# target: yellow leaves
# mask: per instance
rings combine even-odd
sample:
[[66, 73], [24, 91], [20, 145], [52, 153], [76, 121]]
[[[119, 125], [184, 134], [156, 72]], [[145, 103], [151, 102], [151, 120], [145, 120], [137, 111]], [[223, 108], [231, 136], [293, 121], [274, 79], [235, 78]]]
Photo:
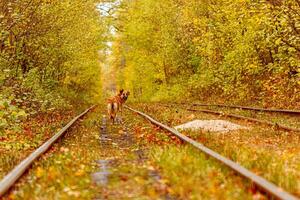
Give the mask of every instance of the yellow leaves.
[[16, 199], [16, 195], [12, 193], [8, 196], [8, 199], [11, 200], [15, 200]]
[[75, 173], [74, 175], [77, 176], [84, 176], [86, 174], [85, 167], [86, 169], [85, 165], [81, 164], [79, 167], [79, 168]]
[[147, 195], [152, 199], [157, 199], [159, 195], [160, 194], [156, 192], [155, 188], [151, 187], [149, 188], [147, 188]]
[[201, 23], [199, 19], [198, 18], [194, 18], [193, 20], [193, 24], [196, 25], [200, 25]]
[[145, 183], [145, 179], [141, 178], [143, 177], [137, 176], [133, 178], [135, 179], [134, 180], [137, 184], [142, 185]]
[[202, 39], [199, 37], [195, 37], [194, 39], [193, 37], [193, 42], [196, 43], [200, 41]]
[[[66, 84], [68, 85], [72, 83], [73, 79], [86, 79], [82, 81], [76, 81], [76, 87], [63, 88], [71, 92], [76, 92], [79, 86], [81, 88], [86, 87], [81, 92], [86, 91], [87, 95], [98, 87], [101, 78], [98, 63], [99, 58], [98, 53], [101, 37], [104, 31], [104, 24], [100, 23], [98, 12], [93, 1], [67, 0], [56, 1], [48, 0], [44, 0], [40, 1], [34, 0], [29, 5], [27, 1], [22, 1], [12, 4], [10, 14], [0, 13], [0, 22], [0, 40], [2, 45], [1, 50], [0, 57], [12, 61], [21, 60], [31, 66], [25, 70], [9, 62], [4, 65], [4, 69], [10, 66], [15, 70], [16, 74], [23, 75], [27, 77], [29, 88], [42, 89], [40, 85], [35, 80], [39, 80], [46, 83], [48, 81], [52, 83], [53, 90]], [[11, 51], [17, 47], [22, 47], [26, 42], [26, 48], [20, 48], [16, 51]], [[41, 72], [42, 68], [44, 73], [30, 74], [35, 70]], [[28, 37], [28, 32], [36, 33]], [[34, 77], [34, 81], [29, 80]], [[65, 78], [66, 74], [70, 76]], [[3, 64], [1, 61], [1, 68]], [[45, 100], [43, 98], [38, 100]]]
[[77, 199], [80, 195], [80, 192], [76, 191], [71, 188], [67, 187], [66, 186], [63, 190], [67, 195], [77, 197]]
[[[220, 90], [218, 95], [232, 97], [239, 99], [248, 98], [257, 91], [262, 90], [262, 82], [275, 75], [271, 73], [286, 72], [290, 68], [295, 68], [299, 65], [297, 51], [293, 46], [297, 47], [295, 40], [296, 36], [289, 24], [293, 24], [285, 14], [270, 10], [269, 6], [255, 3], [249, 0], [231, 0], [226, 3], [221, 1], [213, 5], [195, 0], [179, 2], [169, 0], [163, 1], [147, 0], [148, 4], [142, 2], [136, 3], [140, 6], [131, 8], [137, 12], [123, 14], [131, 20], [121, 21], [125, 27], [132, 27], [126, 29], [119, 35], [117, 40], [118, 48], [113, 54], [119, 62], [121, 57], [126, 57], [126, 65], [118, 71], [120, 75], [116, 78], [118, 83], [129, 86], [139, 94], [138, 98], [149, 100], [160, 100], [169, 98], [173, 100], [170, 93], [165, 92], [161, 89], [167, 82], [171, 87], [177, 84], [182, 84], [187, 91], [205, 97], [210, 95], [210, 87]], [[159, 10], [153, 9], [150, 5], [161, 7], [172, 2], [174, 7]], [[287, 80], [284, 84], [291, 85], [296, 82]], [[270, 90], [274, 90], [281, 85], [276, 83]], [[129, 51], [122, 44], [123, 40], [131, 50]], [[258, 99], [265, 98], [264, 94], [260, 93]], [[141, 26], [137, 28], [135, 24], [143, 24], [146, 28]], [[199, 61], [195, 62], [194, 57], [199, 57]], [[123, 2], [130, 8], [132, 4]], [[286, 92], [287, 96], [292, 92]], [[274, 97], [268, 96], [274, 100]]]
[[85, 169], [85, 165], [81, 164], [79, 167], [79, 169], [75, 172], [75, 176], [82, 176], [86, 174]]
[[46, 180], [52, 181], [50, 180], [55, 180], [59, 175], [59, 170], [52, 166], [50, 167], [48, 168], [50, 169], [45, 169], [41, 167], [38, 167], [35, 172], [35, 176], [38, 178], [42, 178], [44, 177], [48, 179]]
[[38, 167], [36, 170], [35, 174], [37, 178], [40, 178], [44, 176], [45, 175], [45, 171], [42, 167]]
[[254, 64], [251, 64], [247, 67], [251, 69], [256, 69], [258, 66]]
[[289, 47], [288, 50], [289, 52], [293, 53], [297, 51], [295, 48], [291, 47]]
[[281, 38], [280, 38], [276, 40], [275, 43], [276, 45], [280, 45], [282, 40]]
[[78, 176], [83, 176], [85, 173], [85, 171], [81, 169], [80, 169], [73, 175]]
[[189, 120], [193, 120], [195, 117], [195, 115], [193, 114], [190, 115], [186, 118]]
[[71, 84], [71, 79], [69, 75], [67, 75], [64, 80], [64, 84], [69, 85], [67, 84]]

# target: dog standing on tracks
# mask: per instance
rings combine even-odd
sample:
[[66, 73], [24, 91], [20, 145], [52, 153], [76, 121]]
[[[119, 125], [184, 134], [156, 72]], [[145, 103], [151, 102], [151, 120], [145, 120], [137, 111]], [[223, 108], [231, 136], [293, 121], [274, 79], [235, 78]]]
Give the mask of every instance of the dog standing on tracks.
[[122, 88], [117, 95], [109, 99], [108, 100], [107, 109], [109, 118], [111, 119], [113, 124], [114, 124], [115, 121], [117, 116], [118, 111], [120, 111], [122, 114], [122, 109], [123, 105], [126, 101], [127, 100], [130, 93], [129, 91], [124, 92], [124, 91]]

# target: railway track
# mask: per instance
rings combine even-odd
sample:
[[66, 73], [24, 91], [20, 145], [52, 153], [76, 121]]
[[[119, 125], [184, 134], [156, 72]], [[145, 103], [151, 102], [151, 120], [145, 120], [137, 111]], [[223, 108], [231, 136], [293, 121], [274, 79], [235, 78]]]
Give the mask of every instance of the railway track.
[[[265, 179], [253, 173], [245, 168], [234, 162], [222, 156], [210, 149], [175, 130], [155, 120], [149, 116], [139, 111], [133, 109], [129, 107], [125, 107], [130, 110], [142, 116], [150, 121], [154, 124], [166, 130], [174, 135], [183, 141], [190, 144], [201, 151], [210, 156], [216, 159], [236, 172], [247, 179], [252, 181], [256, 185], [264, 192], [273, 197], [280, 199], [289, 199], [293, 200], [297, 198], [273, 184], [269, 182]], [[49, 149], [76, 121], [90, 111], [94, 107], [91, 107], [76, 117], [72, 120], [49, 140], [31, 154], [11, 171], [4, 179], [0, 181], [0, 197], [4, 195], [17, 181], [22, 175], [31, 165], [34, 161]], [[109, 140], [108, 136], [102, 133], [100, 140], [107, 141]], [[124, 137], [128, 137], [125, 131], [121, 131]], [[118, 135], [121, 134], [117, 131], [114, 132]], [[114, 144], [112, 139], [112, 144]], [[103, 126], [105, 130], [105, 126]]]
[[[298, 128], [292, 127], [277, 123], [272, 122], [267, 120], [263, 120], [251, 117], [247, 117], [242, 115], [226, 113], [225, 112], [207, 109], [197, 109], [190, 107], [188, 108], [184, 108], [185, 110], [193, 112], [201, 112], [216, 115], [232, 118], [245, 120], [251, 122], [257, 123], [270, 126], [275, 127], [279, 129], [287, 131], [300, 132], [300, 128]], [[230, 106], [221, 104], [191, 104], [181, 103], [178, 105], [188, 106], [192, 105], [193, 106], [212, 106], [230, 108], [234, 108], [250, 110], [254, 111], [267, 112], [274, 112], [288, 114], [300, 114], [300, 111], [294, 110], [287, 110], [267, 109], [251, 107], [234, 106]], [[163, 106], [168, 107], [170, 106], [163, 104], [162, 103]]]
[[[273, 112], [289, 114], [300, 114], [300, 110], [296, 110], [282, 109], [271, 109], [255, 107], [241, 106], [234, 105], [218, 104], [206, 104], [194, 103], [193, 106], [197, 106], [212, 107], [217, 107], [232, 108], [236, 108], [244, 110], [248, 110], [264, 112]], [[187, 104], [185, 103], [180, 103], [185, 105]]]
[[193, 109], [190, 108], [186, 109], [186, 110], [194, 112], [203, 112], [212, 114], [219, 115], [227, 117], [229, 117], [233, 118], [246, 120], [252, 122], [263, 124], [278, 128], [284, 130], [289, 131], [300, 132], [300, 129], [298, 128], [291, 127], [276, 123], [271, 122], [266, 120], [262, 120], [250, 117], [246, 117], [241, 115], [234, 114], [230, 114], [222, 112], [206, 109]]
[[4, 196], [8, 191], [17, 181], [30, 167], [34, 162], [36, 160], [42, 155], [49, 150], [52, 145], [60, 138], [61, 138], [68, 129], [77, 121], [82, 117], [92, 110], [95, 106], [92, 106], [77, 116], [75, 117], [65, 126], [52, 137], [43, 144], [33, 152], [20, 163], [3, 178], [0, 182], [0, 197]]
[[182, 134], [176, 130], [161, 123], [146, 114], [127, 106], [124, 107], [126, 108], [150, 121], [152, 123], [161, 128], [166, 130], [177, 137], [181, 140], [193, 146], [207, 155], [217, 160], [228, 167], [236, 172], [240, 175], [251, 181], [256, 185], [264, 192], [273, 197], [277, 199], [292, 200], [294, 200], [299, 199], [298, 198], [287, 192], [278, 187], [272, 183], [261, 177], [248, 170], [240, 165], [227, 158], [222, 156], [214, 151], [204, 146], [203, 144], [199, 143], [192, 139]]

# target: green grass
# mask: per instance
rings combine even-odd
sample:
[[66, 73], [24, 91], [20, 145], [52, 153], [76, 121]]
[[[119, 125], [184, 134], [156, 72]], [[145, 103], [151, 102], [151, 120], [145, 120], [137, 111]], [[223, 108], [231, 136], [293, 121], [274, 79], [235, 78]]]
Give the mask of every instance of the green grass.
[[90, 174], [97, 169], [95, 161], [99, 156], [99, 152], [94, 150], [99, 146], [97, 139], [100, 136], [96, 126], [92, 125], [98, 116], [94, 114], [90, 114], [89, 118], [83, 123], [79, 122], [67, 132], [63, 139], [62, 139], [57, 143], [44, 155], [37, 161], [29, 171], [28, 174], [21, 179], [13, 190], [6, 198], [15, 199], [92, 199], [95, 193], [95, 188], [91, 182]]
[[[300, 196], [300, 135], [297, 133], [287, 132], [270, 128], [270, 127], [254, 124], [239, 120], [235, 120], [229, 119], [231, 121], [251, 128], [248, 130], [243, 130], [226, 133], [212, 133], [201, 131], [183, 131], [183, 133], [200, 142], [206, 146], [231, 159], [239, 163], [254, 172], [297, 196]], [[178, 125], [194, 119], [227, 119], [222, 117], [212, 115], [199, 112], [189, 112], [179, 107], [168, 108], [156, 105], [145, 105], [141, 104], [138, 106], [141, 111], [146, 106], [147, 106], [147, 113], [152, 115], [157, 119], [172, 126]]]
[[[142, 118], [128, 111], [123, 112], [123, 119], [133, 140], [127, 144], [125, 139], [121, 139], [125, 129], [123, 125], [108, 126], [109, 135], [112, 139], [111, 145], [101, 145], [99, 141], [99, 130], [102, 120], [102, 116], [105, 111], [102, 107], [94, 112], [89, 114], [68, 131], [64, 138], [52, 147], [50, 151], [40, 158], [5, 198], [6, 199], [93, 199], [97, 198], [108, 199], [165, 199], [169, 197], [180, 199], [265, 199], [251, 184], [214, 159], [209, 158], [199, 151], [182, 143], [175, 137], [149, 123]], [[267, 131], [256, 126], [249, 131], [241, 131], [223, 134], [199, 132], [183, 132], [186, 134], [225, 156], [230, 158], [287, 190], [298, 195], [300, 170], [297, 141], [296, 136], [272, 130]], [[210, 115], [190, 113], [177, 108], [171, 109], [165, 109], [158, 106], [149, 106], [146, 112], [172, 126], [195, 118], [206, 119], [215, 117]], [[96, 186], [91, 179], [91, 174], [100, 170], [95, 161], [103, 159], [115, 160], [109, 167], [110, 174], [108, 184], [104, 186]], [[136, 152], [140, 150], [145, 153], [145, 158], [141, 161]], [[160, 175], [159, 179], [153, 178], [148, 172], [154, 172]], [[4, 160], [9, 161], [9, 157]]]
[[[135, 152], [141, 148], [143, 148], [142, 144], [134, 142], [127, 144], [125, 140], [122, 140], [123, 126], [117, 125], [107, 127], [109, 136], [113, 139], [110, 145], [102, 145], [99, 140], [99, 131], [102, 120], [102, 115], [105, 111], [102, 107], [94, 112], [88, 114], [83, 120], [79, 120], [66, 134], [62, 139], [51, 148], [51, 150], [41, 157], [32, 167], [25, 176], [22, 177], [10, 193], [6, 195], [4, 199], [23, 199], [27, 200], [42, 199], [93, 199], [97, 198], [112, 199], [159, 199], [168, 192], [159, 190], [166, 187], [149, 176], [149, 170], [154, 168], [146, 161], [140, 162], [138, 157]], [[112, 173], [109, 177], [109, 181], [107, 185], [96, 185], [92, 180], [91, 175], [95, 172], [99, 172], [100, 167], [95, 162], [102, 159], [115, 160], [116, 164], [111, 164], [108, 170]], [[133, 119], [129, 119], [126, 123], [133, 122]]]
[[[170, 194], [180, 199], [251, 199], [254, 197], [259, 197], [263, 198], [252, 186], [249, 182], [237, 175], [227, 168], [213, 159], [209, 158], [199, 151], [186, 145], [181, 144], [181, 142], [173, 136], [167, 138], [168, 133], [152, 125], [141, 117], [139, 115], [135, 120], [132, 128], [134, 133], [150, 152], [149, 158], [152, 165], [157, 167], [157, 170], [161, 172], [162, 179], [169, 186]], [[159, 112], [163, 115], [167, 114], [164, 112]], [[143, 127], [142, 129], [135, 127]]]
[[163, 148], [157, 147], [151, 150], [151, 157], [153, 160], [159, 167], [162, 173], [172, 187], [172, 193], [182, 199], [252, 199], [255, 194], [252, 194], [247, 191], [247, 187], [249, 187], [251, 183], [247, 183], [239, 177], [233, 174], [234, 173], [214, 160], [208, 158], [203, 154], [191, 147], [187, 146], [180, 146], [168, 145]]
[[289, 159], [294, 156], [285, 154], [281, 156], [275, 154], [271, 151], [260, 149], [250, 148], [246, 145], [240, 145], [239, 148], [234, 148], [237, 146], [233, 146], [231, 141], [226, 140], [220, 145], [216, 138], [212, 138], [212, 136], [206, 136], [207, 142], [203, 143], [207, 146], [219, 152], [223, 155], [233, 160], [238, 162], [245, 167], [264, 177], [268, 180], [287, 190], [297, 194], [299, 187], [299, 167], [293, 167], [293, 164], [296, 164], [298, 161]]

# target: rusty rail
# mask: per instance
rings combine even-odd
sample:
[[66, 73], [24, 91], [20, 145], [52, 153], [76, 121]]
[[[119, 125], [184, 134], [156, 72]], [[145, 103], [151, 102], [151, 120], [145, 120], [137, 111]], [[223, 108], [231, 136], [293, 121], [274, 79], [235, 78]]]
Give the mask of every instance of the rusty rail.
[[281, 124], [275, 123], [265, 120], [260, 120], [255, 118], [247, 117], [235, 114], [230, 114], [217, 111], [210, 110], [204, 109], [191, 109], [187, 108], [186, 110], [194, 112], [202, 112], [219, 115], [223, 116], [228, 117], [239, 119], [242, 119], [253, 122], [267, 125], [279, 128], [280, 129], [289, 131], [300, 132], [300, 130], [299, 128], [289, 127]]
[[51, 138], [33, 152], [5, 176], [0, 182], [0, 197], [2, 197], [15, 183], [24, 173], [31, 165], [32, 163], [44, 153], [62, 136], [76, 121], [87, 113], [96, 106], [92, 106], [84, 111], [84, 112], [74, 118], [65, 126]]
[[[199, 109], [185, 108], [185, 110], [195, 112], [202, 112], [217, 115], [234, 118], [239, 119], [241, 119], [249, 121], [266, 125], [278, 128], [283, 130], [296, 132], [300, 132], [300, 128], [296, 128], [287, 126], [280, 124], [271, 122], [266, 120], [262, 120], [250, 117], [246, 117], [241, 115], [225, 113], [223, 112], [206, 109]], [[162, 106], [169, 107], [168, 105], [164, 105]], [[180, 104], [183, 105], [187, 105], [185, 104]], [[205, 105], [207, 105], [206, 103]]]
[[278, 199], [289, 200], [297, 200], [298, 198], [278, 187], [272, 183], [261, 177], [255, 174], [247, 169], [227, 158], [222, 156], [221, 155], [206, 147], [202, 144], [197, 142], [186, 136], [182, 134], [176, 130], [163, 124], [159, 122], [147, 115], [137, 110], [131, 108], [127, 106], [124, 107], [142, 116], [154, 124], [168, 131], [176, 136], [183, 141], [192, 145], [209, 156], [214, 158], [244, 177], [250, 180], [254, 183], [265, 192], [270, 195]]
[[[246, 110], [262, 111], [265, 112], [275, 112], [291, 114], [300, 114], [300, 110], [296, 110], [280, 109], [271, 109], [255, 107], [241, 106], [234, 105], [218, 104], [206, 104], [194, 103], [191, 105], [196, 106], [204, 106], [211, 107], [209, 106], [217, 107], [234, 108], [236, 108]], [[184, 104], [186, 103], [181, 103]]]

